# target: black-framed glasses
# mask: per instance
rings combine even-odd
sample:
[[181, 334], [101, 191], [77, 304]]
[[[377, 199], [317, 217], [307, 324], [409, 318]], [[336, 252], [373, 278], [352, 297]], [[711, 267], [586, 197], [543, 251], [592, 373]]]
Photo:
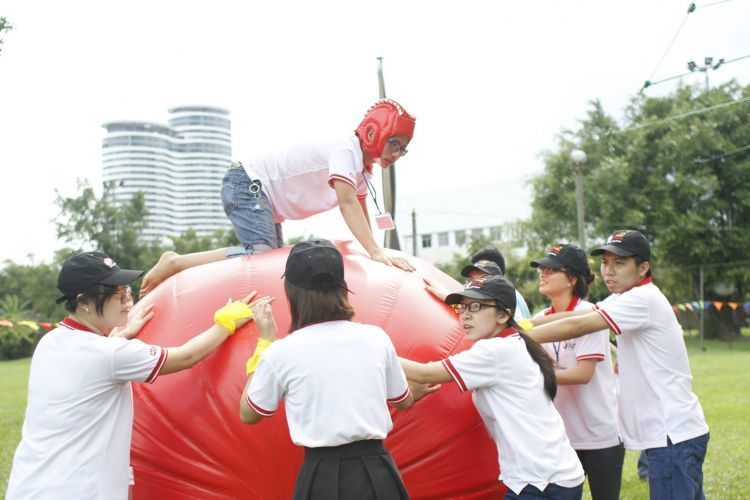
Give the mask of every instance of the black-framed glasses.
[[408, 151], [404, 145], [399, 142], [396, 138], [392, 137], [387, 139], [386, 143], [393, 152], [398, 153], [401, 158], [406, 155]]
[[472, 302], [467, 304], [459, 303], [451, 305], [453, 309], [456, 314], [460, 314], [467, 310], [472, 313], [475, 313], [479, 311], [483, 308], [491, 307], [492, 308], [497, 308], [496, 305], [489, 304], [485, 304], [478, 302]]

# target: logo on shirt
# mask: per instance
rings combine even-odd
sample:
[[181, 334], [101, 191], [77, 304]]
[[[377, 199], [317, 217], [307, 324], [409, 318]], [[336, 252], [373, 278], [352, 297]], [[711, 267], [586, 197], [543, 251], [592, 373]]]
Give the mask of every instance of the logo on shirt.
[[149, 354], [153, 357], [157, 357], [159, 354], [159, 348], [155, 346], [151, 346], [149, 350]]

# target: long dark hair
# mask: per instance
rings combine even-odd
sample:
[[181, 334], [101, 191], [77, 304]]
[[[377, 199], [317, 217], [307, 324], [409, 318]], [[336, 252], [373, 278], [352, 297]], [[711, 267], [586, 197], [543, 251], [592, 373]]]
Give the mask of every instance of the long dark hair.
[[354, 316], [354, 309], [348, 301], [348, 293], [345, 281], [342, 287], [323, 289], [306, 289], [296, 286], [285, 279], [284, 286], [290, 309], [291, 317], [290, 333], [309, 325], [326, 321], [349, 320]]
[[527, 351], [534, 362], [538, 364], [544, 379], [544, 389], [550, 400], [554, 400], [557, 392], [557, 383], [552, 360], [542, 346], [526, 334], [520, 326], [516, 322], [512, 315], [508, 322], [508, 326], [515, 327], [518, 331], [519, 335], [524, 341]]
[[573, 293], [581, 299], [585, 299], [588, 294], [588, 286], [595, 281], [595, 277], [587, 263], [584, 273], [578, 272], [566, 266], [562, 269], [568, 277], [575, 277], [576, 281]]

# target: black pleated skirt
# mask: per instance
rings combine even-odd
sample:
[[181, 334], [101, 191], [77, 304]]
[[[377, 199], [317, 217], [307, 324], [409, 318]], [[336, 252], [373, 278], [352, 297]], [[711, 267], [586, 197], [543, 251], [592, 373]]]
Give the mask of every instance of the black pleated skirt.
[[293, 500], [403, 500], [410, 499], [393, 460], [381, 440], [365, 440], [334, 447], [305, 448], [305, 457], [296, 481]]

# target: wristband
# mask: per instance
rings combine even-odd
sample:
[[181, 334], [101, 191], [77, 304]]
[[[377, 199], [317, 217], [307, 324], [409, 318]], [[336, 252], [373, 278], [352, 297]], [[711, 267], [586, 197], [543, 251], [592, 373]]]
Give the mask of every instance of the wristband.
[[267, 347], [271, 345], [272, 341], [263, 338], [259, 338], [257, 342], [256, 348], [252, 356], [248, 360], [246, 364], [246, 371], [247, 375], [251, 374], [255, 371], [260, 360], [260, 355]]
[[531, 320], [524, 318], [525, 319], [518, 320], [517, 323], [519, 327], [523, 330], [528, 332], [529, 331], [533, 329], [534, 325]]
[[236, 301], [224, 306], [215, 312], [214, 317], [214, 322], [219, 325], [227, 329], [230, 335], [233, 334], [237, 327], [236, 322], [237, 320], [245, 318], [252, 318], [253, 314], [248, 305], [241, 301]]

